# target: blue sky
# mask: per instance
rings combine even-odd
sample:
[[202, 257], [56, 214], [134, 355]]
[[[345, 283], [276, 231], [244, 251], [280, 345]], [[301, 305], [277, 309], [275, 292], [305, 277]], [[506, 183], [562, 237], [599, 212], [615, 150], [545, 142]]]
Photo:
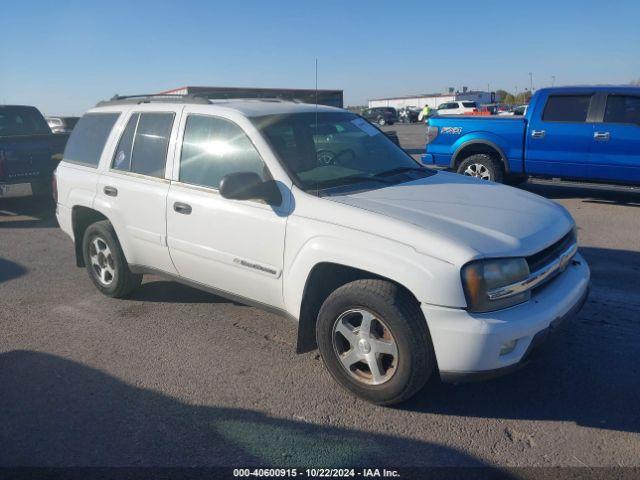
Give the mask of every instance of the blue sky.
[[319, 62], [319, 87], [345, 89], [345, 104], [364, 104], [368, 98], [445, 90], [448, 86], [515, 90], [529, 86], [529, 71], [533, 72], [534, 87], [548, 86], [555, 74], [556, 84], [623, 83], [640, 78], [640, 2], [634, 1], [466, 1], [376, 1], [372, 0], [224, 1], [185, 0], [179, 1], [2, 1], [0, 20], [0, 103], [32, 104], [49, 114], [78, 114], [111, 95], [154, 92], [186, 85], [289, 87], [313, 88], [315, 57]]

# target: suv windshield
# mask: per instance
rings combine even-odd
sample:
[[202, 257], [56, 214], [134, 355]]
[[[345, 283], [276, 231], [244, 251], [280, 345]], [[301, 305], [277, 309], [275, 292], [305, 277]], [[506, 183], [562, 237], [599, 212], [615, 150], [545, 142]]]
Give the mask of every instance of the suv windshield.
[[415, 161], [378, 129], [357, 115], [346, 112], [308, 112], [302, 113], [263, 116], [253, 118], [253, 122], [269, 142], [282, 163], [292, 176], [297, 185], [306, 190], [323, 189], [357, 183], [384, 184], [398, 183], [433, 174]]

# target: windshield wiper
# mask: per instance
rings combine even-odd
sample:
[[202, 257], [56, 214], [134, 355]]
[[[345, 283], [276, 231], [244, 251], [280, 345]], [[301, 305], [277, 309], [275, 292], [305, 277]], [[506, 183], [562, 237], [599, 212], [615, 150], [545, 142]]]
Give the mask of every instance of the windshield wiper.
[[385, 171], [375, 174], [376, 178], [392, 176], [401, 173], [412, 171], [427, 172], [427, 168], [403, 166], [405, 167], [399, 167]]
[[396, 183], [391, 180], [375, 176], [355, 175], [345, 177], [322, 181], [317, 184], [317, 188], [327, 188], [352, 184], [372, 181], [387, 184]]

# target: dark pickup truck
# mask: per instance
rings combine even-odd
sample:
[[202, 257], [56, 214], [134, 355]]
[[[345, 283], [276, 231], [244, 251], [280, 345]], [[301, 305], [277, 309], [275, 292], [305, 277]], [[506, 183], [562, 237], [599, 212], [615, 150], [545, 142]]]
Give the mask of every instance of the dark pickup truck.
[[8, 105], [4, 106], [0, 105], [0, 198], [11, 198], [47, 194], [51, 189], [52, 176], [62, 154], [68, 138], [68, 134], [53, 134], [41, 113], [35, 107], [27, 106]]

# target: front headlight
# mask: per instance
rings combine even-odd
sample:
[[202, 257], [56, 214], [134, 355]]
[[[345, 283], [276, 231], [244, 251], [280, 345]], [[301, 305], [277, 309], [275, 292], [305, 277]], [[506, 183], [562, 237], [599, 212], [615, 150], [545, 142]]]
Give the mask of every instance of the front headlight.
[[507, 258], [505, 259], [489, 259], [470, 262], [464, 266], [461, 272], [463, 286], [467, 302], [468, 310], [474, 312], [487, 312], [510, 307], [529, 300], [530, 296], [530, 290], [509, 297], [493, 300], [489, 299], [488, 292], [493, 289], [506, 286], [526, 279], [530, 273], [528, 264], [524, 258]]

